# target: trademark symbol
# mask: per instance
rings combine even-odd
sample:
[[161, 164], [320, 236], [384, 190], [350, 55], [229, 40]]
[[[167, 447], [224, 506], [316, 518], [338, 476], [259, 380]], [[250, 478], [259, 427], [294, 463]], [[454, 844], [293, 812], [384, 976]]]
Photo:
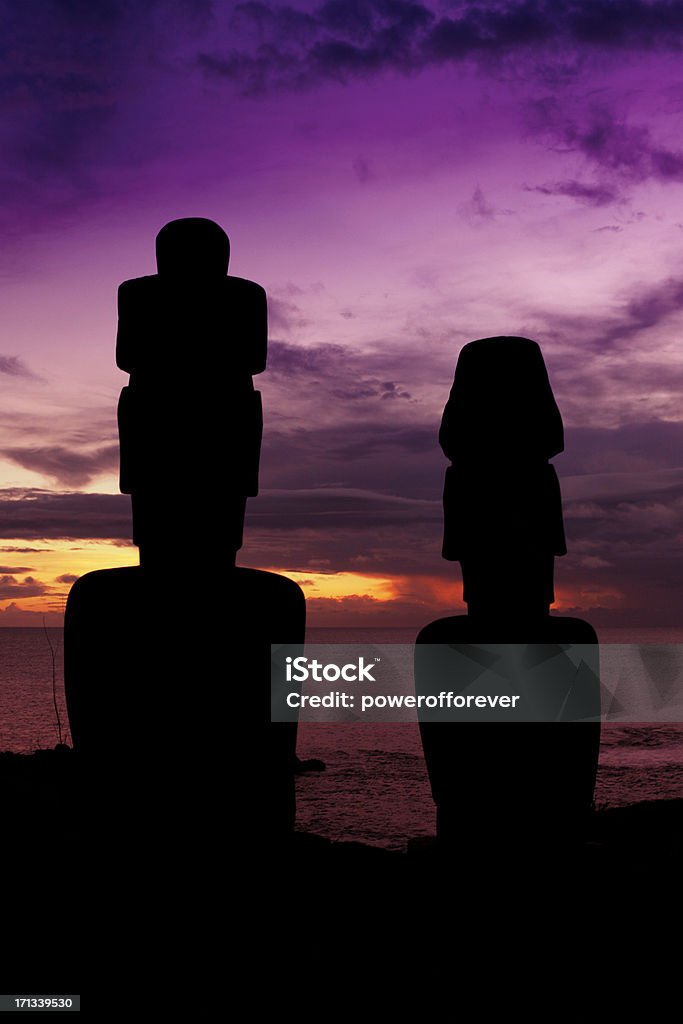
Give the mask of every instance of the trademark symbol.
[[377, 662], [381, 661], [381, 658], [379, 657], [374, 657], [373, 661]]

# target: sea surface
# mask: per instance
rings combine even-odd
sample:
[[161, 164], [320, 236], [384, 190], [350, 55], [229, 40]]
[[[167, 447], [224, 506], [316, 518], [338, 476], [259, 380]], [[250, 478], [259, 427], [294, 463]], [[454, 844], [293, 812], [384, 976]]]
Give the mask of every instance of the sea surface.
[[64, 695], [63, 672], [63, 629], [50, 627], [46, 631], [41, 628], [0, 628], [0, 751], [30, 751], [52, 747], [58, 742], [59, 734], [53, 698], [53, 667], [57, 706], [62, 726], [63, 738], [70, 742]]
[[[408, 838], [435, 833], [434, 812], [416, 724], [367, 723], [332, 724], [310, 723], [300, 725], [298, 751], [301, 758], [320, 758], [327, 764], [324, 772], [301, 775], [297, 781], [298, 827], [335, 839], [356, 840], [393, 849], [403, 849]], [[69, 738], [63, 687], [63, 630], [23, 628], [0, 628], [0, 750], [28, 751], [54, 746], [59, 737], [53, 700], [53, 674], [64, 738]], [[644, 800], [683, 797], [683, 725], [628, 725], [604, 724], [595, 802], [600, 806], [616, 806]], [[309, 629], [307, 635], [309, 643], [413, 643], [416, 629]], [[683, 644], [683, 631], [651, 630], [600, 630], [602, 643]]]

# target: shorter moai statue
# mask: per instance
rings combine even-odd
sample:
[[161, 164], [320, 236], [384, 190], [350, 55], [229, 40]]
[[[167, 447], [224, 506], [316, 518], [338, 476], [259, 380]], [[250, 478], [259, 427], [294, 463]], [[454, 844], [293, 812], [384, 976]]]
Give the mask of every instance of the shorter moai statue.
[[[450, 463], [445, 480], [443, 557], [460, 563], [468, 614], [439, 619], [421, 630], [416, 647], [416, 688], [419, 694], [451, 690], [464, 678], [471, 682], [492, 668], [501, 678], [518, 678], [523, 665], [525, 687], [536, 686], [538, 720], [468, 721], [447, 722], [421, 719], [421, 734], [437, 816], [437, 835], [442, 844], [465, 848], [477, 841], [521, 842], [578, 837], [592, 805], [600, 734], [597, 636], [587, 621], [549, 614], [554, 598], [554, 558], [566, 553], [559, 483], [550, 459], [564, 449], [563, 427], [539, 346], [525, 337], [497, 337], [474, 341], [462, 348], [438, 438]], [[567, 657], [571, 648], [582, 650], [581, 673], [573, 675]], [[572, 678], [572, 696], [556, 690], [558, 677]]]
[[157, 236], [158, 274], [125, 282], [119, 290], [118, 365], [131, 375], [119, 402], [122, 490], [132, 496], [133, 537], [140, 550], [140, 565], [87, 573], [70, 590], [65, 623], [65, 682], [72, 738], [101, 784], [101, 820], [128, 853], [135, 849], [136, 872], [154, 871], [155, 858], [171, 866], [187, 901], [190, 873], [198, 887], [196, 899], [212, 900], [218, 911], [226, 858], [233, 845], [287, 840], [294, 828], [295, 723], [263, 725], [264, 697], [270, 686], [270, 643], [304, 643], [305, 605], [301, 588], [283, 576], [234, 565], [241, 545], [246, 499], [257, 494], [262, 425], [261, 402], [251, 378], [265, 369], [267, 344], [266, 296], [260, 285], [227, 275], [229, 244], [225, 232], [212, 221], [194, 218], [170, 222]]

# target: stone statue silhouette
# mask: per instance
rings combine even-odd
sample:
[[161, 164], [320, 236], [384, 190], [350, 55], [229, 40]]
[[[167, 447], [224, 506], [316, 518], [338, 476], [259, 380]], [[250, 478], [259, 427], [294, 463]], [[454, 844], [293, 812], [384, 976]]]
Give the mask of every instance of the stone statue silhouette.
[[[197, 500], [197, 487], [187, 487], [184, 476], [190, 468], [198, 486], [220, 487], [223, 500], [213, 506], [220, 514], [220, 529], [226, 545], [236, 552], [241, 546], [246, 498], [257, 494], [262, 424], [261, 400], [251, 378], [265, 370], [267, 354], [267, 315], [265, 290], [253, 282], [228, 275], [230, 247], [227, 235], [215, 222], [199, 218], [186, 218], [168, 223], [156, 236], [157, 274], [124, 282], [119, 288], [116, 357], [119, 368], [130, 374], [130, 384], [122, 391], [119, 408], [121, 462], [120, 483], [122, 492], [132, 494], [135, 543], [140, 547], [142, 565], [152, 557], [159, 566], [167, 563], [167, 546], [174, 543], [180, 530], [202, 530], [219, 524], [211, 521], [212, 503]], [[168, 500], [169, 482], [178, 481], [172, 505]]]
[[[445, 480], [443, 557], [460, 562], [468, 614], [436, 620], [419, 633], [416, 650], [416, 687], [420, 692], [446, 687], [443, 673], [479, 672], [497, 662], [496, 671], [505, 676], [503, 646], [525, 645], [529, 650], [517, 652], [528, 676], [540, 675], [539, 720], [527, 723], [453, 723], [421, 721], [421, 734], [437, 815], [437, 835], [443, 843], [467, 843], [472, 835], [577, 836], [591, 807], [599, 746], [600, 721], [572, 721], [572, 716], [599, 718], [597, 638], [591, 626], [580, 619], [549, 615], [554, 598], [554, 558], [566, 553], [559, 484], [549, 459], [563, 450], [563, 426], [539, 346], [527, 338], [497, 337], [475, 341], [462, 348], [439, 432], [441, 447], [451, 461]], [[563, 690], [553, 714], [558, 721], [544, 719], [556, 698], [548, 673], [557, 678], [558, 664], [567, 679], [567, 649], [578, 644], [586, 655], [572, 681], [571, 700]], [[425, 645], [446, 645], [453, 655], [435, 673]]]
[[515, 607], [525, 614], [545, 614], [553, 600], [553, 557], [566, 554], [560, 491], [554, 466], [547, 461], [564, 449], [563, 426], [538, 344], [525, 338], [500, 337], [475, 341], [465, 346], [459, 356], [454, 382], [443, 415], [439, 435], [440, 446], [452, 465], [445, 471], [443, 558], [460, 561], [469, 615], [492, 612], [504, 599], [505, 578], [501, 572], [501, 558], [514, 587]]
[[[266, 294], [258, 284], [227, 275], [230, 248], [227, 234], [211, 220], [188, 218], [170, 222], [157, 234], [157, 274], [124, 282], [120, 287], [116, 363], [131, 376], [119, 403], [122, 492], [132, 494], [133, 540], [140, 548], [140, 566], [87, 573], [71, 589], [65, 617], [65, 686], [73, 740], [112, 785], [110, 816], [119, 816], [122, 831], [138, 828], [155, 850], [180, 826], [185, 841], [200, 836], [199, 847], [209, 858], [221, 848], [217, 836], [236, 821], [251, 834], [265, 831], [285, 839], [294, 828], [295, 723], [276, 723], [263, 730], [261, 703], [270, 684], [270, 643], [280, 640], [304, 644], [305, 612], [303, 593], [294, 582], [280, 575], [235, 566], [236, 552], [241, 548], [246, 499], [257, 494], [262, 427], [261, 401], [251, 379], [265, 369], [267, 350]], [[255, 757], [268, 765], [266, 785], [254, 792], [249, 773], [234, 781]]]

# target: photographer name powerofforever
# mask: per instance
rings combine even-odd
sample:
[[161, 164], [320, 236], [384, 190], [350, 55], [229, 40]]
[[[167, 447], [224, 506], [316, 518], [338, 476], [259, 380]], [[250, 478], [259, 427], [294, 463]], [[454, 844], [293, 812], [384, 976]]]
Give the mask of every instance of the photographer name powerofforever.
[[[443, 691], [437, 695], [360, 695], [361, 711], [386, 708], [448, 708], [509, 709], [516, 708], [521, 695], [463, 695], [448, 691]], [[352, 709], [356, 707], [356, 698], [352, 695], [337, 690], [324, 695], [303, 695], [296, 692], [289, 693], [286, 699], [289, 708], [343, 708]]]

